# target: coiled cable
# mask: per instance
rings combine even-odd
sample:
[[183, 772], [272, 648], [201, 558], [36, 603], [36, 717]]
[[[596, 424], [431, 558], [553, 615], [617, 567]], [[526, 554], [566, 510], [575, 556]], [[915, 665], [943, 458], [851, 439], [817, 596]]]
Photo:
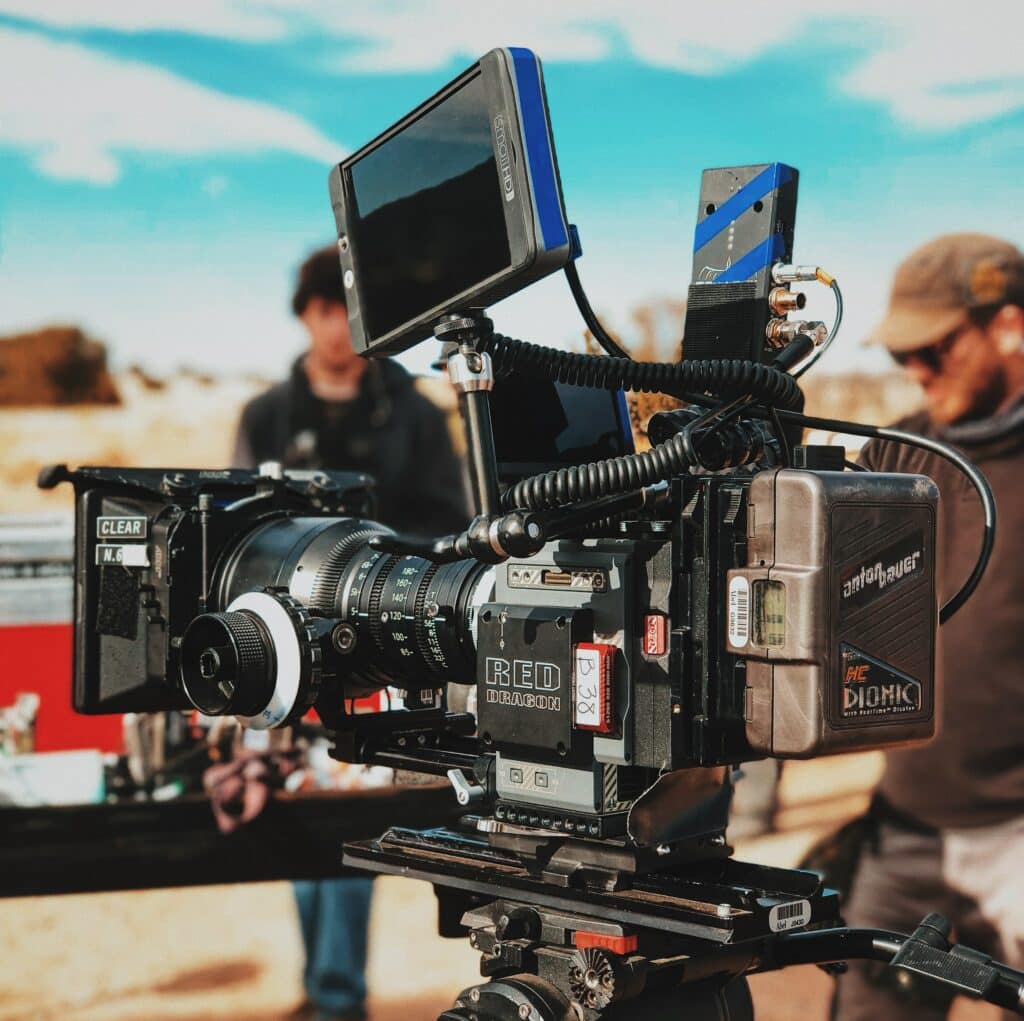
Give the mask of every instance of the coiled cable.
[[539, 376], [565, 384], [601, 389], [700, 395], [707, 394], [728, 398], [749, 394], [759, 404], [795, 410], [802, 405], [802, 394], [793, 378], [783, 371], [770, 365], [740, 360], [694, 360], [675, 363], [640, 362], [627, 359], [558, 350], [496, 334], [480, 336], [477, 348], [490, 354], [496, 368], [535, 377]]
[[764, 451], [766, 434], [750, 422], [720, 423], [715, 430], [722, 442], [709, 461], [694, 440], [694, 433], [701, 423], [698, 418], [646, 451], [587, 464], [566, 467], [523, 479], [510, 488], [501, 499], [506, 509], [537, 510], [568, 506], [618, 494], [630, 493], [699, 468], [718, 469], [727, 466], [737, 466], [758, 459]]
[[[497, 369], [527, 376], [547, 378], [564, 384], [601, 389], [690, 394], [701, 403], [706, 403], [708, 394], [721, 398], [747, 397], [767, 407], [802, 408], [803, 395], [795, 381], [784, 370], [771, 365], [739, 360], [695, 360], [676, 363], [654, 363], [556, 350], [486, 331], [478, 338], [478, 349], [489, 353]], [[688, 429], [643, 452], [556, 470], [520, 480], [501, 497], [505, 510], [550, 508], [637, 490], [702, 465]]]
[[688, 433], [680, 433], [640, 454], [630, 454], [587, 464], [558, 469], [522, 479], [503, 494], [502, 505], [506, 510], [519, 509], [535, 510], [558, 507], [600, 497], [639, 490], [643, 487], [687, 471], [700, 464]]

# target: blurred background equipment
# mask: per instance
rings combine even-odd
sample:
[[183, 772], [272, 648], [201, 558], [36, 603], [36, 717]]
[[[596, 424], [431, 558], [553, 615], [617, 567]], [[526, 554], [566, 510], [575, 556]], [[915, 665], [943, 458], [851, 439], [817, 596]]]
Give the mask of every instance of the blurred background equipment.
[[[104, 752], [120, 751], [121, 726], [118, 718], [86, 718], [73, 713], [67, 698], [66, 685], [72, 663], [72, 568], [73, 520], [72, 515], [47, 513], [31, 515], [0, 515], [0, 705], [16, 706], [21, 693], [33, 694], [36, 708], [32, 716], [32, 739], [17, 743], [18, 750], [43, 752], [89, 748]], [[25, 715], [25, 709], [7, 711], [8, 718]]]

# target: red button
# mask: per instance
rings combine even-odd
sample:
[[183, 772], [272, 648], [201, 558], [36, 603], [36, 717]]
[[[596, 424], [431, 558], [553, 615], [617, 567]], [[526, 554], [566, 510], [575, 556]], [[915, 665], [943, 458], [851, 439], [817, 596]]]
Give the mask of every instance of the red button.
[[645, 616], [644, 635], [644, 654], [654, 656], [659, 656], [665, 653], [667, 645], [667, 619], [663, 614], [651, 613]]
[[634, 935], [627, 936], [623, 935], [617, 936], [582, 931], [578, 931], [574, 933], [574, 945], [579, 949], [598, 947], [620, 955], [636, 951], [638, 947], [638, 937]]

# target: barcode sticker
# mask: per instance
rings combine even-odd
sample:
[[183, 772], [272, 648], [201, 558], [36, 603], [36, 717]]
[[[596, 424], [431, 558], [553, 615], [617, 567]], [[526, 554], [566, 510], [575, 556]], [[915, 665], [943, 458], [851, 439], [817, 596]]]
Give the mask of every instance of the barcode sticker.
[[742, 647], [748, 644], [750, 629], [750, 590], [748, 581], [745, 577], [737, 575], [730, 579], [728, 593], [728, 635], [730, 644], [735, 647]]
[[769, 919], [770, 929], [774, 932], [781, 932], [793, 929], [802, 928], [809, 924], [811, 920], [811, 906], [809, 901], [801, 900], [775, 906], [770, 910]]

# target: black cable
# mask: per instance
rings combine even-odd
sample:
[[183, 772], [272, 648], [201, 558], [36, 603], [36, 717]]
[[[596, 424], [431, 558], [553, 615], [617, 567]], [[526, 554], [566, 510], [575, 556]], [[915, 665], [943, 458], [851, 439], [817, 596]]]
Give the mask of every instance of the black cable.
[[490, 353], [496, 369], [519, 372], [526, 376], [546, 378], [565, 384], [611, 390], [629, 390], [639, 392], [686, 393], [685, 399], [698, 404], [709, 404], [708, 393], [724, 399], [747, 395], [764, 405], [790, 409], [801, 408], [803, 397], [796, 381], [784, 371], [771, 365], [739, 360], [714, 359], [685, 361], [674, 363], [634, 361], [630, 359], [561, 351], [496, 334], [480, 338], [478, 349]]
[[885, 440], [918, 447], [941, 457], [964, 474], [978, 493], [984, 516], [984, 528], [980, 552], [971, 573], [956, 594], [943, 605], [940, 612], [940, 624], [944, 624], [961, 608], [977, 587], [988, 565], [994, 547], [996, 524], [996, 504], [990, 486], [982, 473], [954, 447], [934, 439], [892, 428], [869, 426], [857, 423], [813, 417], [781, 409], [777, 414], [780, 418], [798, 423], [808, 427]]
[[570, 261], [563, 269], [578, 308], [588, 328], [600, 346], [612, 357], [630, 359], [631, 357], [607, 332], [597, 318], [586, 295], [579, 277], [574, 261]]
[[694, 448], [699, 451], [706, 440], [716, 432], [722, 429], [751, 404], [751, 398], [744, 396], [709, 409], [694, 421], [688, 430], [695, 437]]
[[507, 509], [534, 510], [559, 507], [612, 495], [629, 493], [700, 466], [700, 460], [694, 448], [689, 430], [685, 430], [637, 455], [629, 454], [588, 464], [571, 466], [522, 479], [504, 493], [501, 504]]
[[[802, 408], [803, 396], [794, 379], [777, 366], [738, 360], [694, 360], [675, 363], [652, 363], [561, 351], [492, 333], [479, 339], [478, 349], [490, 353], [496, 369], [555, 380], [565, 384], [613, 390], [627, 389], [644, 392], [698, 392], [693, 403], [708, 404], [708, 394], [731, 399], [726, 411], [726, 419], [751, 401], [791, 408]], [[634, 490], [701, 466], [690, 430], [685, 430], [648, 451], [552, 471], [521, 480], [505, 493], [501, 503], [506, 510], [549, 508]], [[715, 416], [724, 410], [711, 400]], [[722, 421], [712, 428], [722, 429]]]
[[844, 460], [845, 467], [852, 471], [863, 472], [870, 471], [866, 467], [854, 461]]
[[781, 450], [783, 467], [788, 467], [792, 465], [792, 452], [788, 437], [783, 426], [776, 409], [773, 407], [769, 409], [774, 430]]

